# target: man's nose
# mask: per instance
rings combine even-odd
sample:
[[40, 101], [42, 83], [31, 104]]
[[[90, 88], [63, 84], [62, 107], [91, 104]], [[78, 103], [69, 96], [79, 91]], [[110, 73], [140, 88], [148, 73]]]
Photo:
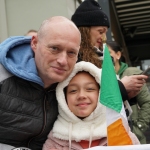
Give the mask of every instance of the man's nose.
[[60, 53], [57, 59], [57, 61], [60, 65], [65, 66], [68, 62], [67, 58], [68, 59], [66, 52], [61, 52], [63, 53]]

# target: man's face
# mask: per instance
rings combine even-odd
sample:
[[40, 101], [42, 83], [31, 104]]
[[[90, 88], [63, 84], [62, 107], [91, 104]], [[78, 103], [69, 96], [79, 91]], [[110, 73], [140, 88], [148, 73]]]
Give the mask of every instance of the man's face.
[[84, 118], [90, 115], [95, 109], [97, 105], [98, 101], [99, 91], [99, 87], [94, 77], [92, 77], [89, 73], [81, 72], [74, 77], [72, 79], [69, 84], [67, 88], [67, 92], [66, 94], [68, 106], [71, 111], [72, 112], [77, 116], [81, 118]]
[[71, 72], [77, 60], [78, 52], [79, 52], [80, 38], [79, 34], [73, 30], [70, 29], [66, 30], [67, 29], [60, 26], [58, 28], [57, 25], [53, 28], [52, 26], [45, 34], [42, 38], [43, 39], [38, 39], [38, 37], [32, 37], [32, 39], [31, 46], [35, 54], [35, 60], [37, 67], [37, 68], [39, 75], [44, 83], [45, 88], [56, 82], [60, 82], [67, 78]]
[[103, 26], [92, 26], [90, 29], [91, 43], [92, 45], [97, 47], [98, 48], [102, 50], [103, 48], [103, 39], [106, 38], [106, 33], [108, 29], [107, 27]]

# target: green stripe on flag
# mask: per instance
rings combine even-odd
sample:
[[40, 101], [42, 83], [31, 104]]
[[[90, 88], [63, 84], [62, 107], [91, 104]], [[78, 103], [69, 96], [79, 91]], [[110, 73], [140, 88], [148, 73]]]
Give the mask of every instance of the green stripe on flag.
[[112, 60], [110, 56], [110, 54], [107, 46], [105, 44], [104, 54], [104, 58], [102, 66], [102, 73], [101, 80], [100, 97], [100, 102], [104, 105], [118, 112], [120, 112], [122, 108], [122, 96], [121, 96], [119, 87], [118, 82], [117, 80], [115, 71]]

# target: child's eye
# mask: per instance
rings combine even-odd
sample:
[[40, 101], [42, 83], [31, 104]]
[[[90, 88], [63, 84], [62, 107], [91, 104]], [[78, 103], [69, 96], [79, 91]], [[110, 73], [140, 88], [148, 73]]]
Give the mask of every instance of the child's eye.
[[69, 93], [74, 93], [78, 90], [73, 89], [75, 90], [69, 90]]
[[78, 90], [73, 90], [70, 92], [76, 92]]
[[87, 90], [92, 91], [96, 89], [93, 88], [87, 88]]

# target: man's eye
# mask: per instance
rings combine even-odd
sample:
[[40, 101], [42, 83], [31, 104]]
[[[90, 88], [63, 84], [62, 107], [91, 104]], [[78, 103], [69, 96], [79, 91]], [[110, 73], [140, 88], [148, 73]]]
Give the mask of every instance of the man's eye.
[[76, 57], [77, 55], [77, 53], [73, 51], [69, 51], [71, 52], [68, 52], [68, 56], [72, 58], [72, 57]]
[[59, 49], [56, 47], [50, 47], [49, 49], [51, 53], [55, 54], [59, 52]]

